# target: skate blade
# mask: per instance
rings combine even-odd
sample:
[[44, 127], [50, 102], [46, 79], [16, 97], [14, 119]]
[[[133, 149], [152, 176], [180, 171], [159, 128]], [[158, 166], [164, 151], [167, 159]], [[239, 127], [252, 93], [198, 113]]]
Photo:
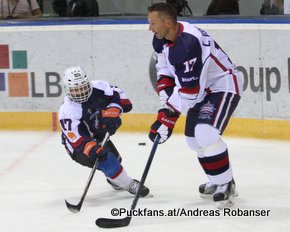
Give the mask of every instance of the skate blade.
[[200, 197], [204, 199], [212, 199], [213, 198], [213, 194], [200, 194]]
[[149, 193], [145, 196], [140, 198], [152, 198], [153, 196], [153, 194]]
[[216, 204], [217, 208], [221, 210], [221, 209], [228, 208], [232, 207], [234, 205], [234, 201], [230, 198], [230, 199], [222, 201], [216, 202]]
[[[213, 194], [200, 194], [200, 197], [204, 199], [213, 199]], [[239, 195], [237, 191], [235, 191], [232, 196], [233, 197], [238, 197]]]
[[232, 196], [233, 197], [238, 197], [239, 195], [237, 191], [235, 189], [234, 192]]
[[[200, 197], [204, 199], [213, 199], [213, 194], [204, 194], [200, 193]], [[233, 193], [232, 192], [232, 197], [238, 197], [239, 195], [237, 191], [235, 189]]]
[[123, 188], [119, 187], [117, 187], [111, 186], [112, 190], [117, 191], [125, 191]]

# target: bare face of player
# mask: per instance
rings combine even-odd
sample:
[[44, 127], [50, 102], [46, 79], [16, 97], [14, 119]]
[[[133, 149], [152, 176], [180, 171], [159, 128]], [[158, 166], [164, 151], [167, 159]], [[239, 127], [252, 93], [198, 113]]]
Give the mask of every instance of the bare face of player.
[[173, 21], [173, 19], [166, 15], [156, 11], [154, 11], [148, 13], [149, 30], [153, 32], [158, 39], [162, 39], [165, 38], [171, 41], [171, 42], [175, 42], [177, 36], [178, 28], [178, 23]]
[[158, 12], [156, 11], [152, 11], [154, 12], [149, 12], [148, 14], [149, 30], [153, 32], [158, 39], [161, 39], [166, 38], [169, 32], [169, 26], [166, 18], [160, 17]]

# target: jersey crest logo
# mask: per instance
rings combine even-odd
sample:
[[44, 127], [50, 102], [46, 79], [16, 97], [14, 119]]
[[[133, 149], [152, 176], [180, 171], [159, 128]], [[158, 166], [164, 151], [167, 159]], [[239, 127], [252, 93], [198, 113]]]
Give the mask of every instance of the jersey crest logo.
[[214, 104], [212, 104], [209, 102], [205, 104], [201, 107], [200, 112], [199, 118], [204, 119], [211, 119], [213, 114], [216, 109], [214, 106]]

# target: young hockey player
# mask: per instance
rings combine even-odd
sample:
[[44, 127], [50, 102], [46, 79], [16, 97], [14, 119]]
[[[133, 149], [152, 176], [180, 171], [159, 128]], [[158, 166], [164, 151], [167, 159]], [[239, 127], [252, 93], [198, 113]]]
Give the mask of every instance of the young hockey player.
[[[108, 182], [113, 188], [125, 190], [132, 194], [136, 194], [139, 187], [139, 181], [131, 178], [126, 172], [121, 163], [121, 158], [117, 150], [111, 140], [108, 141], [106, 147], [102, 148], [100, 144], [108, 131], [110, 135], [114, 135], [121, 124], [121, 114], [128, 112], [132, 109], [131, 103], [122, 90], [102, 80], [94, 80], [90, 81], [87, 75], [83, 69], [79, 67], [72, 67], [65, 70], [63, 79], [65, 95], [64, 101], [59, 110], [59, 120], [62, 132], [62, 142], [71, 158], [75, 161], [82, 165], [92, 168], [97, 158], [99, 162], [97, 169], [103, 172], [106, 177]], [[141, 196], [144, 197], [148, 195], [149, 189], [144, 186], [141, 191]]]

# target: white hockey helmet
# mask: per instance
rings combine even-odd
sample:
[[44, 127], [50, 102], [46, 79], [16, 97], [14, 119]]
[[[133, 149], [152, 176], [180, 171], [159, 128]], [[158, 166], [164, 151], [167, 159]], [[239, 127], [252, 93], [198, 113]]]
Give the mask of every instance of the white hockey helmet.
[[77, 66], [76, 67], [72, 67], [65, 70], [64, 75], [63, 81], [64, 85], [64, 90], [66, 94], [71, 100], [75, 102], [80, 103], [86, 102], [91, 95], [92, 93], [92, 89], [89, 78], [88, 78], [86, 73], [81, 67]]

